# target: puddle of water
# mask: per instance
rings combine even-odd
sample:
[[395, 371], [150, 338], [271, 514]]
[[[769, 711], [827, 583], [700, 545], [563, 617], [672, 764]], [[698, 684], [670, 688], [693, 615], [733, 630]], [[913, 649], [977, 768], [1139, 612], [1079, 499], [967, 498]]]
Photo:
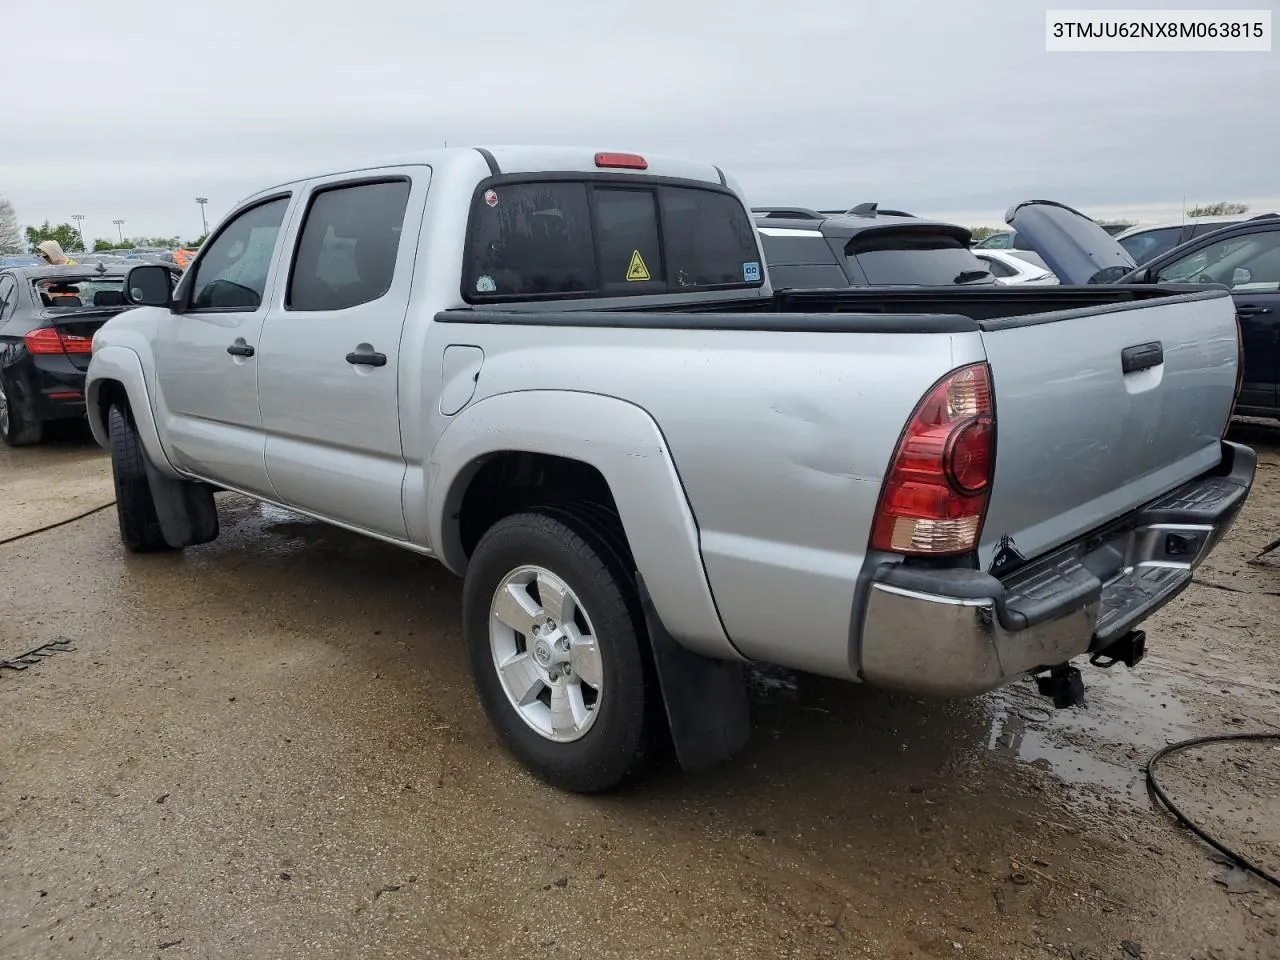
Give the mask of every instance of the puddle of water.
[[259, 516], [266, 524], [283, 523], [313, 522], [302, 515], [274, 505], [265, 503], [258, 503]]
[[1118, 666], [1110, 671], [1085, 670], [1086, 707], [1058, 711], [1028, 683], [1017, 683], [990, 696], [991, 730], [986, 750], [998, 757], [1043, 769], [1078, 790], [1079, 799], [1145, 804], [1144, 767], [1146, 759], [1165, 744], [1191, 735], [1193, 721], [1175, 671], [1149, 660], [1133, 672]]

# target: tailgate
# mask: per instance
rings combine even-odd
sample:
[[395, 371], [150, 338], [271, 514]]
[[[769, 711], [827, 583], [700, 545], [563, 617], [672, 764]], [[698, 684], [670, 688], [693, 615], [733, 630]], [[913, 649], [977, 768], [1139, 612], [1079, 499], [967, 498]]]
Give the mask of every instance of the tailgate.
[[1028, 559], [1113, 520], [1218, 464], [1220, 440], [1233, 405], [1238, 360], [1236, 318], [1231, 296], [1223, 289], [1119, 305], [987, 321], [980, 324], [993, 379], [996, 420], [996, 464], [980, 551], [983, 569], [1005, 551], [995, 572], [1019, 558]]

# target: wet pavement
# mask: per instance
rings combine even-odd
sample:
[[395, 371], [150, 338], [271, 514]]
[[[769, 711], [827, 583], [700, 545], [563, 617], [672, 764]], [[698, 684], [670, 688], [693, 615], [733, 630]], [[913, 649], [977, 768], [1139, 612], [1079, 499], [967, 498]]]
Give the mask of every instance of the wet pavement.
[[[75, 646], [21, 673], [0, 670], [0, 958], [708, 957], [1280, 958], [1280, 895], [1256, 882], [1223, 884], [1228, 869], [1151, 805], [1142, 777], [1146, 757], [1167, 742], [1205, 733], [1280, 730], [1280, 562], [1247, 563], [1280, 529], [1280, 430], [1243, 429], [1264, 460], [1245, 515], [1187, 593], [1148, 624], [1150, 655], [1135, 671], [1086, 669], [1087, 708], [1056, 712], [1024, 682], [975, 701], [923, 701], [769, 668], [752, 675], [753, 741], [743, 756], [697, 777], [660, 765], [636, 788], [593, 799], [557, 793], [527, 775], [497, 746], [471, 690], [460, 635], [459, 582], [431, 561], [236, 497], [220, 496], [221, 538], [177, 556], [125, 556], [110, 509], [0, 546], [0, 658], [65, 637]], [[1166, 788], [1210, 829], [1274, 871], [1280, 870], [1280, 749], [1260, 743], [1210, 748], [1167, 761]], [[0, 541], [111, 501], [107, 461], [81, 436], [33, 450], [0, 450]]]

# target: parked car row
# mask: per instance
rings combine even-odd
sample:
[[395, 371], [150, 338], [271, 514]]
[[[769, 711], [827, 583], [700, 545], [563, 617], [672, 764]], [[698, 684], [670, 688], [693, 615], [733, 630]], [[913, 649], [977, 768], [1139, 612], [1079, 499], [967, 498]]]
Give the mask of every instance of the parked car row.
[[[1183, 283], [1222, 284], [1232, 291], [1239, 321], [1244, 362], [1237, 410], [1240, 414], [1280, 418], [1280, 214], [1201, 218], [1174, 225], [1153, 225], [1127, 229], [1098, 224], [1079, 212], [1044, 201], [1016, 206], [1009, 214], [1011, 224], [1020, 214], [1040, 222], [1030, 230], [1014, 228], [970, 245], [970, 233], [965, 227], [921, 219], [900, 211], [878, 211], [874, 203], [843, 212], [825, 212], [796, 207], [754, 208], [771, 282], [779, 289], [808, 289], [875, 286], [1032, 285], [1117, 283], [1122, 285]], [[1045, 247], [1062, 247], [1051, 262]], [[1058, 270], [1069, 270], [1066, 281]], [[1063, 260], [1065, 249], [1074, 254]]]
[[[84, 398], [92, 434], [111, 453], [121, 542], [132, 552], [186, 549], [219, 536], [215, 490], [235, 491], [437, 559], [463, 578], [464, 633], [478, 697], [501, 740], [531, 771], [566, 790], [603, 791], [638, 771], [647, 749], [668, 737], [685, 768], [703, 767], [739, 750], [749, 734], [743, 662], [758, 661], [919, 694], [968, 697], [1031, 674], [1058, 707], [1079, 703], [1082, 680], [1071, 659], [1087, 654], [1133, 666], [1145, 652], [1142, 620], [1179, 594], [1240, 512], [1257, 464], [1252, 450], [1223, 440], [1238, 388], [1236, 306], [1223, 286], [1098, 281], [1133, 273], [1133, 258], [1090, 220], [1058, 205], [1020, 205], [1010, 216], [1064, 283], [1005, 288], [971, 248], [968, 230], [866, 205], [844, 211], [748, 210], [734, 181], [712, 164], [624, 153], [516, 147], [454, 150], [272, 186], [243, 201], [218, 225], [179, 284], [162, 264], [134, 265], [121, 287], [130, 305], [94, 332]], [[62, 333], [52, 298], [69, 276], [6, 272], [28, 314]], [[1258, 266], [1244, 246], [1180, 267], [1215, 277]]]

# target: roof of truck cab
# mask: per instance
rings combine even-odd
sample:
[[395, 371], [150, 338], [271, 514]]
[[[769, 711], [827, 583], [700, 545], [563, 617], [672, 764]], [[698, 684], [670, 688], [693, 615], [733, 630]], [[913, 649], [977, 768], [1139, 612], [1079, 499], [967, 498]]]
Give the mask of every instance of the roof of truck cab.
[[[638, 175], [675, 178], [723, 184], [727, 179], [719, 167], [709, 163], [647, 152], [607, 146], [591, 147], [577, 146], [496, 145], [441, 148], [379, 156], [362, 163], [339, 165], [310, 171], [301, 176], [260, 189], [244, 199], [253, 199], [270, 192], [318, 178], [373, 172], [383, 168], [423, 164], [431, 167], [488, 165], [491, 157], [499, 175], [553, 172], [578, 173], [604, 173], [623, 176]], [[595, 155], [602, 152], [635, 154], [645, 158], [648, 167], [644, 170], [596, 166]]]

